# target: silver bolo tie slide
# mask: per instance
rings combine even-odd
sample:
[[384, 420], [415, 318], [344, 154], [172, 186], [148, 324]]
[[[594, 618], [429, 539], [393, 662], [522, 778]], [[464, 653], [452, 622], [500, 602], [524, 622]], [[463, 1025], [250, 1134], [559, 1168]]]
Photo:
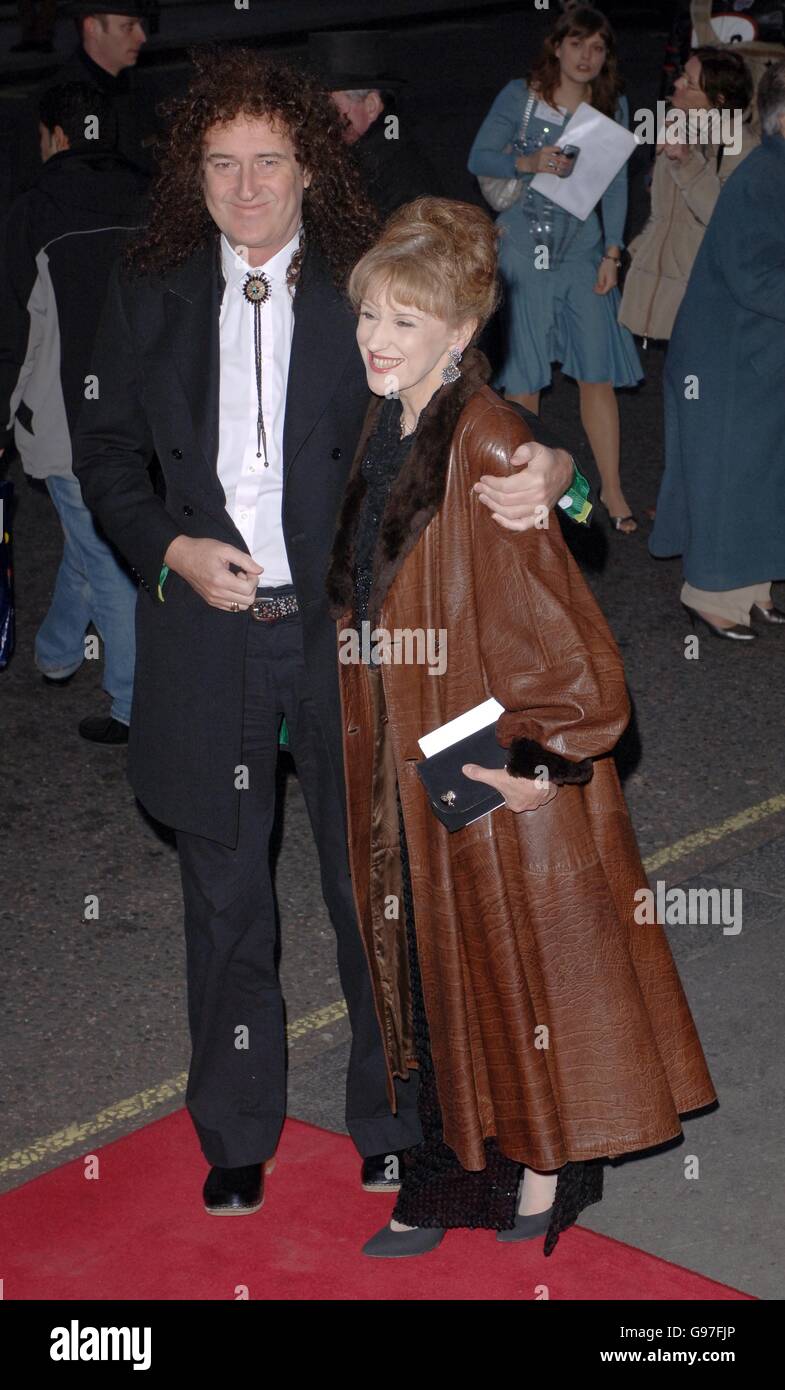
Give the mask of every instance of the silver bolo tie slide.
[[264, 457], [264, 466], [268, 468], [267, 445], [262, 403], [262, 355], [261, 310], [271, 296], [272, 288], [269, 278], [261, 271], [248, 272], [242, 286], [242, 292], [247, 302], [252, 305], [254, 316], [254, 351], [257, 397], [257, 458]]

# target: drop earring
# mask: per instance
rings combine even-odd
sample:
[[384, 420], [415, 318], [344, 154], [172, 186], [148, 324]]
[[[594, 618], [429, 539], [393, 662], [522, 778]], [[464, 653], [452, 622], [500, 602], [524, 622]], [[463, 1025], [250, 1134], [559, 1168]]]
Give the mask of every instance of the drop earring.
[[449, 350], [449, 356], [450, 360], [446, 366], [442, 369], [442, 379], [445, 384], [449, 384], [455, 382], [462, 374], [459, 369], [458, 364], [463, 356], [460, 348], [454, 347]]

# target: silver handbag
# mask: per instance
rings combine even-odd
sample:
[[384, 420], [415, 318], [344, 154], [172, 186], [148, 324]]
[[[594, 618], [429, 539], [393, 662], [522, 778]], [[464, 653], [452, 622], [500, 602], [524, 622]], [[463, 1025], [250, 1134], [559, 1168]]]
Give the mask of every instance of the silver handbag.
[[[495, 212], [507, 211], [519, 198], [523, 190], [523, 180], [515, 177], [507, 178], [488, 176], [478, 176], [478, 181], [482, 195]], [[535, 104], [535, 98], [531, 95], [526, 104], [517, 141], [521, 144], [525, 141], [530, 117]], [[508, 145], [503, 152], [512, 153], [512, 145]]]

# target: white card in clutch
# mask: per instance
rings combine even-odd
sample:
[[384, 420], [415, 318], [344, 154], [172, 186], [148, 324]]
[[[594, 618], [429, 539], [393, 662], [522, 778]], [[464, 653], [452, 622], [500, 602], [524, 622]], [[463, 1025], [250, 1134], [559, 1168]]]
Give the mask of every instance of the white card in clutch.
[[504, 707], [495, 699], [491, 698], [420, 738], [418, 743], [425, 757], [429, 758], [443, 749], [496, 722], [504, 711]]

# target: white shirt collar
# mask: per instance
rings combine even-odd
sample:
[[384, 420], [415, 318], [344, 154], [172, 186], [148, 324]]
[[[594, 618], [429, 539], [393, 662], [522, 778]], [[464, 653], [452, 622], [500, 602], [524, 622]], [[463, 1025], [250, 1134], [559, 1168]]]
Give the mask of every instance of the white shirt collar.
[[[286, 276], [290, 263], [300, 244], [301, 227], [287, 244], [261, 266], [273, 287], [284, 287], [286, 283]], [[251, 269], [258, 269], [257, 265], [252, 268], [245, 259], [236, 253], [222, 232], [220, 241], [222, 270], [227, 286], [240, 287]]]

